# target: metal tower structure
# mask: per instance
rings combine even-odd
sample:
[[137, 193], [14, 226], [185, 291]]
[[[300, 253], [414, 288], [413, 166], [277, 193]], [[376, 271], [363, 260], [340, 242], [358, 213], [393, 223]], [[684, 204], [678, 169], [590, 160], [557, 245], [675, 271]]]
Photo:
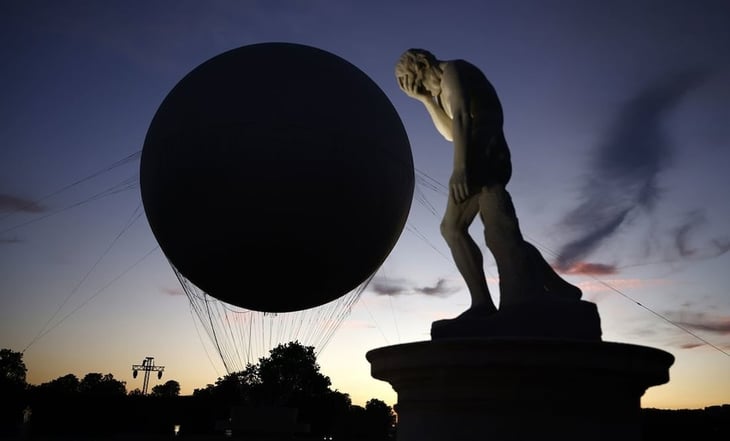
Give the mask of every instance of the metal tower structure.
[[164, 370], [165, 366], [156, 366], [154, 363], [154, 357], [147, 357], [143, 360], [142, 364], [132, 365], [133, 374], [133, 378], [136, 378], [139, 370], [144, 372], [143, 388], [142, 391], [144, 395], [147, 395], [149, 384], [149, 380], [150, 372], [157, 372], [158, 379], [162, 379], [162, 374]]

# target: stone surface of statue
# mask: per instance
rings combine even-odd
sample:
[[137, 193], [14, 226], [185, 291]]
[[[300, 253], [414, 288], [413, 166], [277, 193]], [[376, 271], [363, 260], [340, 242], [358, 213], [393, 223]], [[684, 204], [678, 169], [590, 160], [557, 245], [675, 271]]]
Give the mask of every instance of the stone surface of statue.
[[[398, 395], [398, 440], [403, 441], [475, 441], [487, 439], [512, 440], [555, 439], [570, 441], [641, 440], [640, 399], [647, 388], [668, 382], [673, 355], [654, 348], [601, 341], [600, 318], [595, 304], [580, 299], [581, 291], [558, 276], [534, 247], [523, 239], [507, 187], [511, 174], [510, 154], [502, 129], [502, 108], [494, 88], [479, 69], [464, 60], [441, 61], [426, 50], [412, 49], [405, 52], [395, 67], [399, 88], [425, 106], [439, 132], [454, 145], [454, 167], [449, 184], [449, 197], [441, 229], [472, 296], [472, 307], [455, 318], [432, 322], [430, 340], [377, 348], [366, 353], [373, 377], [389, 382]], [[486, 244], [496, 261], [500, 280], [500, 307], [495, 306], [486, 284], [481, 251], [467, 231], [478, 213], [484, 225]]]
[[465, 280], [471, 296], [471, 307], [458, 318], [464, 320], [482, 319], [496, 313], [498, 309], [490, 295], [483, 267], [483, 257], [477, 244], [467, 231], [478, 214], [483, 224], [485, 241], [497, 264], [500, 290], [500, 310], [507, 311], [514, 308], [526, 308], [539, 304], [541, 308], [572, 303], [578, 304], [582, 294], [580, 289], [560, 278], [535, 247], [523, 239], [511, 197], [506, 188], [512, 173], [510, 152], [503, 130], [503, 113], [501, 104], [495, 89], [479, 68], [464, 60], [440, 60], [427, 50], [410, 48], [400, 58], [396, 65], [395, 74], [401, 90], [424, 105], [439, 133], [454, 145], [453, 170], [448, 186], [448, 201], [441, 225], [441, 233], [450, 248], [455, 264]]

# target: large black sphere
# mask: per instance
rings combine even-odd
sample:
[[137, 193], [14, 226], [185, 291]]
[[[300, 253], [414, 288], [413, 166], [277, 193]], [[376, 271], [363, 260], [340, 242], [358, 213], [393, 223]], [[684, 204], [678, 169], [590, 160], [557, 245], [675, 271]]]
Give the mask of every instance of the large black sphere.
[[175, 86], [161, 104], [150, 125], [143, 148], [140, 173], [142, 199], [149, 224], [164, 253], [177, 270], [199, 288], [222, 301], [252, 310], [275, 312], [295, 311], [321, 305], [350, 292], [376, 271], [393, 248], [405, 224], [410, 207], [414, 183], [413, 165], [409, 142], [399, 116], [385, 94], [365, 73], [340, 57], [316, 48], [291, 43], [265, 43], [241, 47], [218, 55], [195, 68]]

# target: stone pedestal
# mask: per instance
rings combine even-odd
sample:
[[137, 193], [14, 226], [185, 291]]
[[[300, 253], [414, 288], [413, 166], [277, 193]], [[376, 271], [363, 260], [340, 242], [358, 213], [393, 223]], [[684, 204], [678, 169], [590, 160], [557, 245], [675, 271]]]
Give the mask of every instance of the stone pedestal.
[[567, 340], [583, 340], [600, 341], [602, 334], [600, 318], [595, 304], [587, 301], [564, 301], [552, 299], [504, 307], [495, 313], [484, 316], [469, 310], [457, 318], [439, 320], [432, 323], [431, 336], [434, 340], [445, 338], [482, 337], [492, 338], [499, 337], [544, 338]]
[[627, 344], [582, 340], [488, 337], [446, 338], [380, 348], [367, 352], [373, 377], [390, 383], [398, 395], [398, 441], [539, 440], [556, 440], [629, 441], [641, 439], [639, 423], [640, 398], [648, 387], [665, 383], [669, 380], [669, 368], [675, 359], [671, 354], [657, 349]]

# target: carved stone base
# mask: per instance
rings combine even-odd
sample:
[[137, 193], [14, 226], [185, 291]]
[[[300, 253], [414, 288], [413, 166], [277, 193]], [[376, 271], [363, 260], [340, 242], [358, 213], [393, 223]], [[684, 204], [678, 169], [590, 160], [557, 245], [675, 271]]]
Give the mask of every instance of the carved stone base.
[[531, 440], [544, 439], [566, 440], [629, 441], [640, 439], [639, 414], [641, 397], [647, 388], [667, 382], [674, 357], [669, 353], [653, 348], [619, 343], [545, 340], [467, 338], [428, 341], [378, 348], [367, 353], [373, 377], [390, 383], [398, 395], [397, 411], [399, 420], [397, 439], [403, 441]]
[[503, 337], [546, 338], [568, 340], [581, 340], [600, 341], [602, 335], [600, 319], [595, 303], [584, 301], [545, 300], [547, 301], [531, 303], [503, 308], [493, 314], [484, 316], [470, 309], [455, 319], [438, 320], [432, 323], [431, 333], [432, 339], [476, 337], [498, 338]]

